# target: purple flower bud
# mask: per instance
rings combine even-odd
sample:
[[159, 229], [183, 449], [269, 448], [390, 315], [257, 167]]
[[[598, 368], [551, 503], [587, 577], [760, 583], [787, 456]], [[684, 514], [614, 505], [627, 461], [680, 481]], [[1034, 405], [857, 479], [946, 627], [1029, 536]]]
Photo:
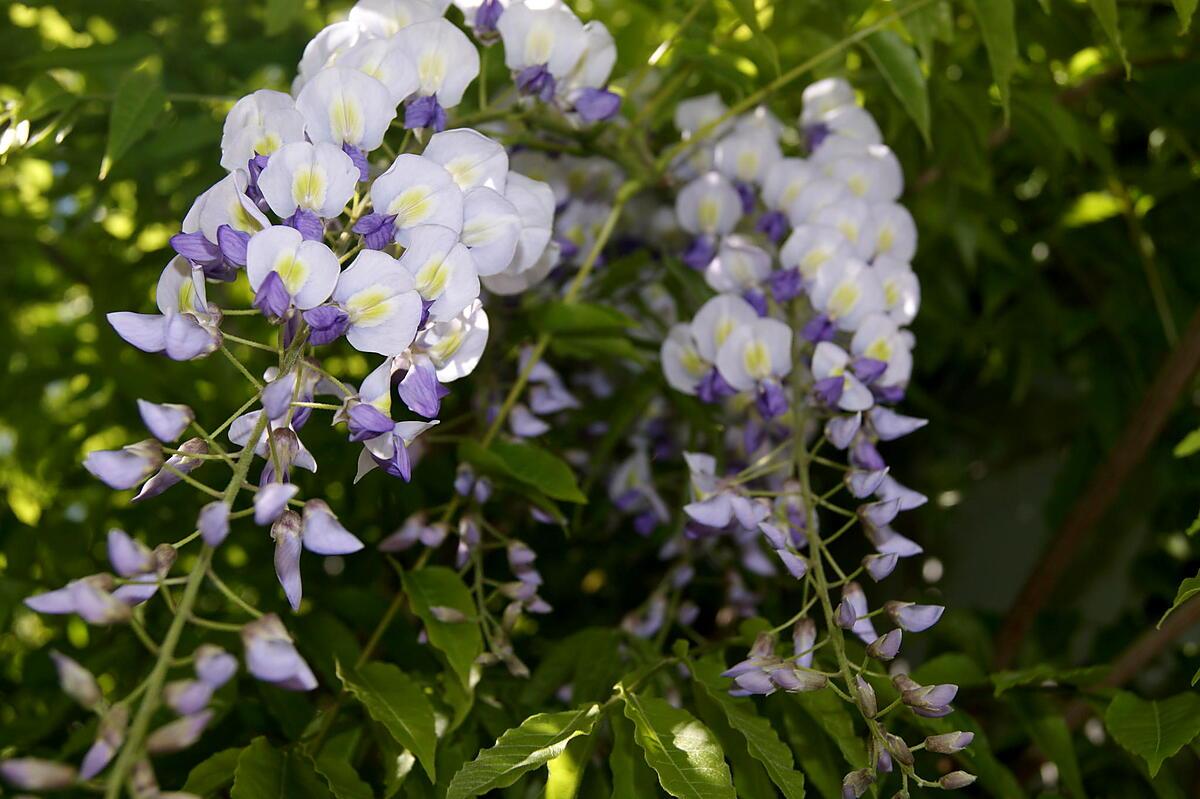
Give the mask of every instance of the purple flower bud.
[[130, 501], [134, 503], [138, 503], [161, 494], [171, 487], [182, 481], [180, 474], [189, 474], [204, 464], [203, 458], [191, 456], [208, 454], [209, 446], [202, 438], [191, 438], [179, 446], [179, 452], [170, 456], [163, 467], [141, 486], [137, 494]]
[[893, 629], [878, 638], [867, 647], [867, 654], [873, 658], [884, 661], [889, 661], [895, 658], [899, 652], [902, 641], [902, 631], [898, 629]]
[[441, 400], [449, 391], [438, 381], [432, 363], [427, 360], [423, 360], [411, 366], [397, 387], [397, 391], [400, 398], [410, 410], [419, 415], [432, 419], [438, 416]]
[[152, 554], [149, 548], [129, 536], [123, 530], [113, 529], [108, 532], [107, 545], [107, 553], [111, 564], [118, 575], [126, 578], [153, 570]]
[[254, 498], [254, 521], [260, 526], [270, 525], [278, 518], [287, 506], [288, 501], [293, 498], [298, 491], [298, 487], [289, 483], [279, 483], [271, 482], [259, 489]]
[[885, 606], [888, 614], [898, 626], [908, 632], [922, 632], [928, 630], [939, 621], [944, 612], [945, 608], [939, 605], [922, 605], [909, 602], [889, 601]]
[[763, 695], [769, 695], [776, 690], [777, 685], [768, 674], [760, 670], [753, 670], [738, 675], [734, 680], [735, 684], [744, 691], [750, 694]]
[[717, 253], [716, 242], [711, 236], [700, 235], [696, 237], [681, 256], [683, 263], [693, 269], [699, 271], [704, 271], [715, 258]]
[[171, 313], [165, 317], [163, 350], [168, 357], [177, 361], [185, 361], [205, 357], [220, 346], [221, 338], [219, 331], [202, 325], [192, 314]]
[[221, 254], [227, 263], [239, 267], [245, 267], [247, 262], [247, 250], [250, 237], [248, 233], [236, 230], [226, 223], [218, 227], [217, 234], [218, 245]]
[[80, 766], [79, 779], [85, 781], [92, 779], [106, 767], [124, 741], [128, 718], [128, 710], [124, 706], [116, 705], [106, 712], [100, 721], [97, 737], [84, 756]]
[[261, 400], [264, 411], [268, 417], [272, 421], [282, 418], [290, 406], [295, 388], [296, 380], [296, 372], [293, 370], [268, 383], [262, 391]]
[[927, 501], [927, 496], [904, 486], [889, 475], [883, 479], [877, 492], [880, 498], [890, 500], [894, 499], [899, 501], [901, 511], [911, 510], [923, 506]]
[[858, 799], [863, 796], [875, 781], [875, 775], [868, 769], [859, 769], [844, 776], [842, 793], [843, 799]]
[[109, 593], [112, 587], [112, 578], [108, 575], [95, 575], [69, 582], [64, 588], [29, 597], [24, 600], [25, 605], [36, 612], [50, 614], [60, 614], [75, 613], [90, 624], [103, 625], [127, 621], [131, 616], [129, 607]]
[[291, 639], [278, 616], [274, 614], [268, 614], [244, 626], [241, 633], [244, 647], [247, 668], [254, 677], [289, 690], [307, 691], [316, 688], [317, 681], [306, 663], [297, 652]]
[[953, 754], [963, 750], [972, 743], [974, 736], [972, 732], [955, 731], [953, 732], [930, 736], [925, 739], [925, 748], [932, 752], [943, 754]]
[[755, 209], [757, 200], [754, 188], [752, 184], [738, 180], [734, 180], [733, 184], [741, 202], [742, 211], [744, 215], [750, 215]]
[[912, 708], [914, 712], [925, 717], [936, 718], [948, 715], [953, 709], [950, 704], [957, 694], [958, 686], [951, 684], [940, 684], [928, 686], [923, 686], [913, 683], [910, 678], [907, 682], [900, 681], [897, 686], [903, 685], [916, 686], [901, 689], [902, 702]]
[[893, 521], [900, 512], [900, 504], [898, 500], [882, 500], [862, 505], [858, 508], [858, 514], [864, 523], [875, 528], [885, 527]]
[[211, 644], [203, 644], [195, 650], [195, 671], [199, 680], [215, 690], [221, 687], [235, 675], [237, 670], [237, 663], [236, 658], [218, 646]]
[[176, 441], [195, 417], [193, 411], [188, 406], [179, 404], [155, 404], [138, 398], [137, 403], [140, 415], [148, 430], [160, 441], [169, 442]]
[[308, 241], [322, 241], [324, 237], [324, 223], [314, 211], [302, 208], [298, 208], [293, 214], [283, 221], [284, 225], [291, 227], [300, 232], [303, 240]]
[[851, 465], [869, 471], [878, 471], [887, 468], [886, 463], [874, 445], [863, 438], [859, 438], [851, 451]]
[[152, 438], [126, 446], [120, 450], [94, 451], [86, 456], [83, 466], [92, 474], [111, 488], [121, 490], [132, 488], [142, 482], [162, 464], [161, 446]]
[[427, 128], [431, 129], [435, 132], [443, 132], [447, 123], [447, 113], [437, 100], [436, 94], [413, 99], [408, 103], [405, 113], [404, 127], [409, 130]]
[[855, 413], [851, 415], [836, 416], [830, 419], [826, 424], [824, 432], [825, 436], [836, 449], [844, 450], [851, 445], [861, 426], [862, 417], [861, 413]]
[[497, 33], [497, 24], [505, 8], [499, 0], [483, 0], [476, 10], [473, 22], [473, 27], [476, 34], [482, 38]]
[[282, 319], [287, 313], [291, 304], [291, 298], [278, 272], [272, 271], [264, 279], [260, 285], [252, 302], [253, 306], [259, 310], [269, 319], [276, 321]]
[[860, 674], [855, 677], [858, 697], [858, 705], [865, 718], [872, 719], [878, 714], [878, 705], [876, 695], [873, 688]]
[[178, 680], [167, 684], [164, 690], [164, 699], [167, 705], [177, 713], [183, 716], [188, 716], [198, 713], [206, 707], [211, 699], [213, 691], [212, 687], [198, 680]]
[[755, 310], [759, 317], [766, 317], [769, 312], [769, 308], [765, 294], [757, 289], [748, 289], [742, 293], [742, 297]]
[[551, 429], [549, 424], [534, 414], [523, 404], [518, 403], [511, 410], [509, 417], [509, 426], [515, 436], [522, 438], [533, 438], [543, 435]]
[[304, 548], [313, 553], [323, 555], [346, 555], [363, 549], [364, 544], [341, 524], [328, 505], [323, 500], [315, 499], [305, 502], [301, 538]]
[[902, 558], [911, 557], [922, 553], [923, 549], [916, 543], [887, 527], [875, 529], [869, 529], [865, 532], [872, 543], [881, 554], [894, 553]]
[[957, 770], [946, 774], [939, 778], [938, 782], [941, 787], [946, 790], [955, 790], [967, 787], [971, 785], [976, 781], [977, 777], [961, 770]]
[[57, 670], [60, 686], [64, 692], [86, 709], [92, 709], [101, 701], [102, 695], [99, 686], [91, 673], [77, 662], [55, 650], [50, 650], [49, 655]]
[[769, 420], [781, 416], [787, 412], [789, 407], [786, 393], [780, 383], [774, 380], [766, 380], [759, 384], [756, 405], [763, 418]]
[[701, 380], [697, 387], [697, 396], [703, 402], [713, 404], [738, 393], [721, 375], [714, 366]]
[[803, 579], [808, 570], [808, 562], [802, 557], [797, 555], [789, 550], [783, 549], [775, 551], [790, 574], [797, 580]]
[[359, 402], [352, 405], [347, 415], [347, 423], [350, 434], [350, 441], [365, 441], [391, 432], [395, 426], [393, 420], [373, 405]]
[[831, 319], [825, 314], [818, 314], [806, 323], [801, 331], [801, 336], [806, 340], [815, 343], [833, 340], [836, 330], [835, 326]]
[[835, 618], [837, 625], [843, 629], [851, 629], [857, 620], [857, 616], [853, 607], [849, 602], [843, 599], [835, 608]]
[[299, 565], [301, 550], [301, 516], [290, 510], [283, 510], [272, 527], [271, 534], [275, 542], [274, 564], [278, 580], [293, 610], [298, 610], [302, 596], [302, 586]]
[[64, 789], [73, 785], [76, 780], [76, 770], [69, 765], [36, 758], [13, 758], [0, 761], [0, 776], [17, 789], [44, 791]]
[[169, 242], [174, 251], [194, 264], [203, 267], [215, 264], [219, 264], [222, 260], [221, 248], [207, 239], [202, 232], [197, 231], [190, 233], [178, 233], [171, 237]]
[[370, 213], [359, 218], [352, 228], [353, 232], [361, 234], [363, 238], [363, 244], [367, 249], [382, 250], [392, 242], [394, 237], [394, 223], [397, 215], [393, 214], [388, 215], [376, 213]]
[[915, 760], [910, 749], [905, 741], [901, 738], [893, 734], [884, 732], [884, 737], [887, 748], [882, 754], [889, 753], [898, 761], [905, 766], [912, 766]]
[[875, 406], [868, 413], [868, 418], [879, 439], [883, 441], [891, 441], [905, 436], [925, 426], [929, 420], [901, 415], [885, 407]]
[[212, 718], [212, 711], [204, 711], [193, 715], [185, 716], [160, 727], [148, 736], [145, 743], [146, 751], [151, 754], [162, 754], [180, 751], [189, 747], [197, 741]]
[[823, 142], [832, 132], [829, 126], [823, 121], [803, 126], [803, 133], [807, 149], [810, 154], [816, 152]]
[[366, 153], [358, 147], [344, 142], [342, 145], [343, 152], [350, 157], [352, 162], [359, 172], [359, 182], [365, 182], [369, 180], [369, 165]]
[[551, 102], [554, 98], [557, 88], [556, 80], [549, 70], [546, 64], [525, 67], [516, 75], [515, 82], [520, 93], [529, 96], [536, 96], [544, 102]]
[[224, 541], [229, 532], [229, 506], [221, 500], [207, 503], [201, 510], [198, 516], [197, 526], [205, 543], [211, 547], [217, 547]]
[[894, 553], [882, 554], [868, 555], [863, 558], [862, 565], [867, 572], [875, 582], [880, 582], [890, 575], [894, 570], [898, 561], [898, 556]]
[[803, 290], [803, 279], [798, 269], [781, 269], [773, 272], [767, 279], [767, 283], [776, 302], [782, 305], [801, 295]]
[[[787, 233], [789, 226], [789, 220], [786, 214], [780, 211], [770, 211], [760, 216], [755, 226], [756, 230], [765, 234], [772, 243], [778, 243]], [[783, 270], [792, 273], [796, 276], [797, 293], [783, 300], [776, 294], [777, 301], [782, 302], [791, 299], [798, 294], [799, 282], [799, 275], [798, 270]]]
[[875, 769], [877, 773], [887, 774], [893, 772], [893, 763], [891, 755], [886, 749], [880, 748], [876, 751], [875, 764]]
[[816, 626], [812, 619], [806, 617], [797, 621], [793, 628], [793, 650], [796, 664], [803, 668], [810, 668], [812, 665], [817, 632]]
[[585, 122], [595, 122], [610, 119], [619, 113], [621, 105], [621, 97], [613, 92], [596, 88], [589, 87], [583, 89], [574, 100], [574, 109]]
[[847, 617], [851, 614], [855, 620], [849, 628], [865, 643], [871, 643], [877, 636], [870, 618], [866, 597], [858, 583], [850, 582], [843, 587], [843, 595], [842, 604], [848, 606]]
[[873, 494], [879, 487], [887, 473], [887, 469], [876, 471], [866, 471], [861, 469], [853, 468], [844, 473], [844, 482], [851, 495], [859, 499], [865, 498]]

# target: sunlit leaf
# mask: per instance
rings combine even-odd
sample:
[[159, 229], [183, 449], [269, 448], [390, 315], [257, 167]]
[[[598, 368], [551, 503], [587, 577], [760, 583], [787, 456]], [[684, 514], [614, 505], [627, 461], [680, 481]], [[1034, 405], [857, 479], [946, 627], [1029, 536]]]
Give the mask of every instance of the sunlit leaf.
[[483, 640], [477, 623], [473, 621], [455, 622], [443, 621], [433, 612], [433, 608], [450, 608], [458, 611], [469, 620], [475, 616], [474, 602], [469, 591], [457, 573], [445, 567], [425, 567], [420, 570], [404, 572], [403, 583], [413, 611], [422, 621], [431, 644], [444, 654], [449, 665], [464, 686], [471, 686], [471, 674], [475, 660], [483, 650]]
[[101, 163], [99, 178], [103, 180], [117, 161], [128, 152], [133, 145], [153, 128], [155, 121], [166, 106], [166, 96], [162, 88], [160, 79], [146, 63], [128, 72], [117, 88], [111, 106], [108, 138], [104, 157]]
[[626, 691], [623, 695], [625, 716], [634, 723], [636, 740], [643, 752], [647, 763], [657, 772], [662, 788], [677, 799], [736, 799], [730, 772], [721, 749], [711, 732], [698, 720], [685, 710], [675, 708], [662, 699], [638, 696]]
[[1014, 6], [1012, 0], [970, 0], [970, 6], [979, 23], [992, 69], [994, 81], [998, 87], [1006, 122], [1008, 120], [1010, 105], [1010, 82], [1018, 59]]
[[879, 69], [886, 82], [916, 125], [927, 145], [930, 144], [930, 108], [925, 76], [921, 71], [919, 60], [913, 48], [892, 31], [880, 31], [864, 39], [863, 45]]
[[357, 670], [338, 663], [338, 675], [345, 686], [364, 706], [372, 718], [384, 725], [400, 745], [413, 752], [432, 781], [436, 781], [436, 751], [437, 739], [433, 710], [421, 687], [396, 666], [385, 663], [368, 663]]

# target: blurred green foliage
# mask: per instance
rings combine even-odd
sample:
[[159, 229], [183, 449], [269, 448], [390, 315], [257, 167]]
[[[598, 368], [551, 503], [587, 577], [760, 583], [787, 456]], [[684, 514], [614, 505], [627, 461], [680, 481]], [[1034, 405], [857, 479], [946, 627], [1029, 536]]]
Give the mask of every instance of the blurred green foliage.
[[[1200, 242], [1194, 218], [1200, 199], [1200, 67], [1196, 40], [1167, 2], [1016, 2], [1014, 51], [1005, 42], [1003, 2], [933, 0], [899, 24], [817, 65], [811, 77], [848, 73], [906, 168], [906, 197], [922, 235], [916, 266], [924, 293], [910, 410], [933, 420], [928, 429], [899, 448], [894, 467], [935, 501], [914, 515], [909, 532], [938, 558], [913, 565], [902, 579], [953, 608], [929, 647], [960, 658], [943, 664], [958, 679], [991, 663], [990, 637], [1046, 540], [1114, 441], [1200, 300]], [[129, 684], [128, 666], [143, 659], [125, 632], [39, 618], [19, 606], [24, 595], [102, 569], [104, 533], [116, 525], [157, 543], [185, 536], [198, 499], [164, 500], [134, 507], [87, 476], [79, 466], [83, 453], [140, 437], [134, 398], [189, 402], [217, 420], [237, 409], [236, 372], [220, 358], [185, 365], [147, 357], [122, 344], [102, 320], [106, 312], [146, 305], [172, 236], [194, 197], [223, 174], [216, 160], [221, 121], [232, 100], [259, 87], [285, 89], [305, 41], [343, 8], [330, 2], [183, 0], [57, 0], [9, 4], [0, 10], [0, 242], [0, 375], [0, 734], [0, 754], [12, 749], [77, 755], [93, 735], [58, 691], [45, 652], [51, 644], [83, 660], [108, 686]], [[1182, 535], [1195, 515], [1200, 476], [1170, 450], [1198, 422], [1193, 389], [1035, 626], [1026, 660], [1059, 666], [1105, 664], [1153, 625], [1200, 562], [1194, 541]], [[733, 102], [903, 4], [862, 0], [721, 2], [703, 10], [647, 80], [664, 91], [657, 104], [625, 110], [670, 142], [672, 100], [714, 89]], [[964, 704], [986, 726], [994, 753], [1028, 792], [1142, 796], [1148, 789], [1140, 767], [1094, 729], [1085, 737], [1053, 726], [1061, 697], [1025, 687], [999, 700], [983, 682], [964, 688]], [[600, 509], [588, 509], [565, 543], [560, 531], [530, 532], [556, 613], [545, 620], [531, 662], [545, 655], [545, 643], [589, 626], [612, 626], [653, 587], [654, 551]], [[360, 557], [320, 579], [321, 604], [289, 622], [323, 680], [333, 682], [333, 654], [352, 656], [398, 582], [386, 564]], [[191, 753], [161, 763], [163, 785], [178, 786], [199, 757], [262, 734], [293, 739], [315, 713], [315, 702], [244, 684], [254, 701], [227, 702], [227, 719]], [[373, 544], [412, 511], [446, 501], [455, 463], [449, 450], [427, 462], [411, 487], [367, 479], [338, 509], [346, 525]], [[578, 14], [605, 20], [619, 42], [618, 76], [637, 75], [692, 4], [640, 0], [575, 0]], [[495, 693], [507, 703], [477, 706], [478, 717], [442, 755], [450, 769], [545, 702], [537, 687], [495, 676]], [[223, 570], [253, 599], [279, 607], [266, 536], [257, 546], [230, 544], [219, 555]], [[1143, 693], [1166, 695], [1184, 689], [1200, 654], [1195, 638], [1167, 648], [1134, 682]], [[334, 431], [313, 430], [310, 448], [343, 453], [322, 459], [321, 491], [335, 503], [347, 498], [355, 452], [332, 446]], [[430, 664], [411, 619], [395, 625], [383, 646], [385, 658], [404, 667]], [[1196, 795], [1196, 763], [1177, 758], [1153, 782], [1159, 796]], [[162, 108], [145, 130], [124, 130], [113, 106], [125, 86], [126, 97]], [[770, 100], [777, 114], [795, 116], [802, 83], [792, 83]], [[1055, 780], [1026, 752], [1030, 744], [1059, 764]], [[804, 718], [774, 719], [804, 741]], [[340, 365], [350, 374], [366, 372], [366, 360], [355, 357]], [[497, 391], [498, 368], [471, 390]]]

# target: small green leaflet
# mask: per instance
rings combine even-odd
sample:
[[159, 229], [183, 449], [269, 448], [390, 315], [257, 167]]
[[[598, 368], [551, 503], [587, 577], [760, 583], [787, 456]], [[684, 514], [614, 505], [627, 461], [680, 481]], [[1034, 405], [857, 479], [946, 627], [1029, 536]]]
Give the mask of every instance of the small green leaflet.
[[510, 477], [535, 489], [553, 499], [585, 504], [586, 498], [579, 489], [574, 473], [566, 462], [550, 452], [528, 443], [495, 441], [486, 449], [475, 441], [468, 440], [459, 445], [460, 458], [491, 472]]
[[1039, 664], [1026, 669], [993, 673], [990, 678], [994, 686], [994, 696], [999, 697], [1007, 691], [1018, 687], [1037, 686], [1048, 682], [1084, 686], [1098, 683], [1108, 671], [1108, 666], [1094, 666], [1062, 669], [1048, 664]]
[[1125, 749], [1146, 761], [1151, 778], [1157, 775], [1162, 763], [1200, 735], [1200, 696], [1187, 692], [1164, 700], [1147, 701], [1127, 692], [1118, 692], [1105, 713], [1105, 724], [1113, 738]]
[[795, 769], [791, 752], [774, 731], [769, 721], [757, 715], [754, 704], [748, 700], [732, 697], [728, 692], [729, 680], [720, 676], [724, 666], [716, 660], [708, 658], [690, 663], [694, 683], [712, 699], [723, 711], [731, 727], [739, 732], [745, 739], [749, 753], [764, 766], [768, 774], [786, 799], [803, 799], [805, 792], [804, 775]]
[[1181, 33], [1185, 34], [1189, 31], [1192, 18], [1197, 8], [1197, 0], [1173, 0], [1173, 4], [1180, 19], [1182, 27]]
[[398, 743], [413, 752], [430, 778], [436, 784], [435, 764], [437, 739], [433, 710], [421, 687], [396, 666], [385, 663], [369, 663], [356, 670], [343, 665], [339, 662], [337, 666], [338, 677], [349, 691], [364, 705], [371, 717], [385, 726]]
[[1018, 53], [1015, 26], [1015, 13], [1012, 0], [969, 0], [969, 5], [978, 21], [991, 66], [994, 80], [998, 88], [1006, 124], [1008, 122], [1010, 109], [1010, 82], [1018, 61]]
[[1131, 73], [1131, 66], [1123, 43], [1119, 25], [1117, 4], [1116, 0], [1089, 0], [1090, 5], [1102, 28], [1116, 50], [1125, 69], [1127, 79]]
[[243, 749], [239, 748], [229, 748], [216, 753], [193, 768], [189, 774], [182, 792], [204, 797], [212, 795], [232, 782], [237, 763]]
[[231, 799], [331, 799], [331, 794], [306, 755], [295, 749], [284, 751], [274, 749], [264, 737], [257, 737], [241, 753], [237, 762]]
[[730, 772], [721, 749], [711, 732], [687, 711], [675, 708], [662, 699], [637, 696], [624, 691], [623, 696], [626, 717], [634, 724], [636, 741], [643, 750], [646, 761], [658, 774], [661, 786], [671, 795], [680, 799], [736, 799]]
[[1173, 450], [1174, 457], [1179, 458], [1185, 458], [1200, 452], [1200, 428], [1190, 431], [1181, 441], [1176, 444]]
[[762, 47], [774, 71], [775, 75], [779, 75], [782, 71], [778, 51], [774, 43], [765, 33], [759, 22], [755, 0], [731, 0], [731, 4], [741, 20], [745, 23], [752, 33], [754, 43]]
[[469, 591], [456, 572], [448, 568], [435, 566], [403, 573], [403, 585], [415, 614], [421, 619], [432, 645], [442, 653], [464, 687], [471, 687], [471, 673], [475, 660], [483, 652], [483, 639], [477, 624], [473, 622], [445, 622], [435, 616], [431, 608], [447, 607], [457, 610], [469, 619], [475, 616], [476, 611]]
[[317, 772], [326, 782], [335, 799], [374, 799], [374, 794], [370, 786], [361, 779], [349, 761], [333, 755], [326, 753], [315, 761], [315, 768]]
[[928, 146], [931, 142], [930, 135], [931, 115], [926, 80], [921, 70], [919, 60], [913, 48], [895, 33], [890, 31], [879, 31], [863, 40], [863, 45], [881, 73], [884, 79], [917, 126]]
[[157, 117], [166, 107], [166, 97], [159, 78], [145, 62], [127, 73], [116, 88], [110, 114], [109, 131], [105, 154], [100, 165], [99, 179], [104, 181], [113, 166], [134, 144], [151, 130]]
[[1184, 580], [1178, 588], [1176, 596], [1172, 604], [1159, 620], [1157, 627], [1161, 628], [1167, 617], [1185, 603], [1200, 593], [1200, 572], [1195, 576]]
[[521, 725], [505, 732], [492, 748], [482, 751], [475, 760], [463, 766], [453, 778], [446, 793], [446, 799], [466, 799], [512, 785], [524, 774], [543, 765], [562, 754], [571, 740], [577, 736], [590, 734], [600, 714], [598, 705], [592, 704], [576, 710], [549, 714], [537, 714], [525, 720]]

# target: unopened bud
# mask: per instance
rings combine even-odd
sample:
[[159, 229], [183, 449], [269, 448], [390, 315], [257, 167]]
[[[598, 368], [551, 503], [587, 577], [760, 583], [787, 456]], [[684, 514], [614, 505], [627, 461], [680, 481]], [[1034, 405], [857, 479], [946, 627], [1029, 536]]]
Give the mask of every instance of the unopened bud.
[[101, 700], [102, 696], [100, 689], [94, 677], [89, 671], [74, 660], [54, 650], [50, 650], [50, 656], [56, 668], [61, 688], [65, 693], [85, 708], [91, 709]]
[[864, 716], [869, 719], [873, 719], [878, 714], [878, 708], [876, 695], [874, 690], [868, 682], [860, 675], [856, 677], [856, 682], [858, 697], [858, 705]]
[[971, 744], [975, 733], [969, 732], [956, 731], [954, 732], [930, 736], [925, 739], [925, 748], [931, 752], [943, 754], [951, 754], [961, 751]]
[[938, 781], [939, 785], [944, 789], [949, 790], [955, 790], [969, 786], [977, 780], [976, 776], [963, 771], [953, 771], [941, 777]]
[[906, 742], [900, 737], [890, 733], [885, 733], [884, 738], [890, 752], [897, 761], [906, 766], [912, 766], [914, 763], [914, 758]]
[[842, 793], [843, 799], [857, 799], [865, 794], [875, 780], [873, 773], [867, 769], [861, 769], [849, 773], [844, 778], [842, 783], [843, 787]]

